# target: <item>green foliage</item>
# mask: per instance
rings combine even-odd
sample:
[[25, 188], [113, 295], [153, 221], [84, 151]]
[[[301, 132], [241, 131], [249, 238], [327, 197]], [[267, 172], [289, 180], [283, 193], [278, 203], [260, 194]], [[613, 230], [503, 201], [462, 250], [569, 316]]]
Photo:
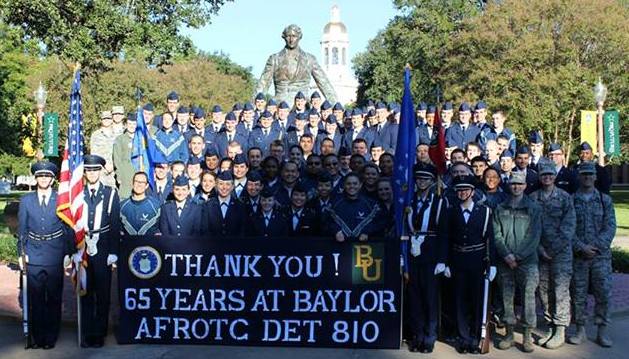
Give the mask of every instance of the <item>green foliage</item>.
[[58, 55], [63, 61], [78, 62], [89, 72], [99, 73], [111, 69], [113, 61], [121, 59], [137, 59], [153, 65], [161, 65], [171, 63], [173, 59], [195, 53], [190, 39], [180, 34], [180, 29], [186, 26], [198, 28], [207, 24], [210, 20], [228, 0], [177, 1], [169, 0], [96, 0], [92, 1], [74, 0], [55, 1], [45, 0], [0, 0], [0, 8], [4, 21], [24, 30], [26, 37], [37, 39], [45, 46], [44, 50], [47, 55]]
[[6, 176], [11, 179], [13, 176], [28, 175], [30, 174], [30, 167], [31, 159], [27, 158], [23, 156], [18, 156], [6, 153], [2, 153], [0, 156], [0, 176]]
[[612, 269], [614, 272], [625, 273], [629, 273], [629, 250], [619, 247], [612, 247]]

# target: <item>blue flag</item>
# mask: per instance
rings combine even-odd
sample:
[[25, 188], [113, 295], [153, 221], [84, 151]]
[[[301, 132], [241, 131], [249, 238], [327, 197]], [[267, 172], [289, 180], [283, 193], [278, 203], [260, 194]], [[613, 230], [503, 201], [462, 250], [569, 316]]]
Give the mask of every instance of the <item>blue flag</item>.
[[396, 234], [403, 239], [402, 244], [402, 249], [403, 263], [406, 264], [408, 235], [406, 232], [405, 222], [407, 217], [407, 209], [410, 209], [414, 190], [413, 173], [413, 168], [415, 161], [416, 136], [415, 131], [415, 114], [412, 96], [410, 89], [410, 68], [406, 67], [404, 77], [404, 91], [401, 108], [401, 112], [397, 143], [395, 154], [395, 162], [393, 177], [394, 211], [396, 223]]
[[154, 151], [152, 148], [153, 144], [149, 134], [148, 129], [145, 123], [142, 109], [141, 107], [137, 109], [137, 125], [132, 144], [131, 161], [136, 171], [142, 171], [147, 173], [151, 189], [155, 189], [154, 182], [153, 166], [152, 155]]

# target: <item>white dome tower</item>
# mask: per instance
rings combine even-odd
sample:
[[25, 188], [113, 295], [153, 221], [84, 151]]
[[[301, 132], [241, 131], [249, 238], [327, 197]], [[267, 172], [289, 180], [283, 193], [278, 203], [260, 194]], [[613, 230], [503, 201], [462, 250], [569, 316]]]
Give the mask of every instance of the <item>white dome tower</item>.
[[323, 68], [336, 92], [338, 101], [344, 105], [356, 101], [357, 82], [350, 70], [349, 44], [349, 38], [346, 26], [341, 22], [340, 15], [340, 8], [335, 4], [331, 9], [330, 22], [325, 25], [321, 40], [321, 56]]

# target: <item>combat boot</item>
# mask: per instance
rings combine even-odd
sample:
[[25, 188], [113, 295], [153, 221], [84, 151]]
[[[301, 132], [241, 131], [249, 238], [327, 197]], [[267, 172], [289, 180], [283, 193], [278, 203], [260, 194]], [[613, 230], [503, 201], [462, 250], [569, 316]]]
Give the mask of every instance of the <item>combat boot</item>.
[[568, 343], [572, 344], [577, 345], [581, 344], [586, 338], [586, 334], [585, 327], [584, 325], [577, 325], [577, 330], [575, 334], [575, 335], [569, 337], [568, 339]]
[[537, 342], [539, 346], [543, 346], [554, 336], [555, 330], [555, 326], [553, 325], [549, 325], [549, 330], [541, 337], [537, 340]]
[[497, 347], [498, 349], [502, 350], [506, 350], [512, 347], [513, 346], [514, 336], [514, 326], [509, 324], [504, 325], [506, 329], [506, 333], [504, 337], [498, 342]]
[[531, 328], [524, 328], [523, 333], [523, 352], [530, 353], [534, 351], [534, 347], [532, 337], [532, 332]]
[[599, 325], [598, 328], [597, 339], [597, 343], [601, 346], [607, 348], [611, 347], [613, 343], [611, 339], [609, 337], [607, 333], [607, 326], [605, 325]]
[[565, 341], [565, 326], [563, 326], [559, 325], [555, 327], [554, 333], [552, 336], [544, 345], [547, 349], [556, 349], [564, 345]]

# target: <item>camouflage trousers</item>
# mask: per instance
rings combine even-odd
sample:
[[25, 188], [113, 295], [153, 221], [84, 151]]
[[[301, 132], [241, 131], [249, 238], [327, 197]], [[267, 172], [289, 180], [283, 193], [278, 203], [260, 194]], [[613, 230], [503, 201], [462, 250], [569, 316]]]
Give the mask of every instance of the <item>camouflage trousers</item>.
[[612, 279], [612, 272], [611, 257], [604, 258], [585, 259], [576, 257], [574, 260], [572, 284], [573, 288], [574, 314], [574, 319], [577, 325], [585, 325], [586, 319], [586, 308], [588, 292], [590, 288], [595, 299], [595, 304], [594, 311], [596, 325], [607, 325], [610, 323], [609, 310], [609, 303], [611, 291]]
[[536, 299], [535, 294], [539, 280], [538, 263], [518, 265], [515, 269], [511, 269], [505, 264], [501, 263], [498, 268], [500, 284], [502, 290], [503, 306], [504, 313], [502, 318], [503, 322], [509, 325], [516, 325], [516, 320], [514, 302], [515, 292], [517, 287], [522, 297], [521, 302], [523, 307], [521, 319], [521, 325], [526, 328], [535, 328], [537, 323], [536, 312]]
[[570, 287], [573, 269], [572, 252], [572, 248], [569, 248], [559, 253], [550, 261], [543, 260], [540, 256], [539, 269], [539, 296], [543, 307], [545, 320], [549, 323], [559, 326], [569, 326], [570, 322]]

